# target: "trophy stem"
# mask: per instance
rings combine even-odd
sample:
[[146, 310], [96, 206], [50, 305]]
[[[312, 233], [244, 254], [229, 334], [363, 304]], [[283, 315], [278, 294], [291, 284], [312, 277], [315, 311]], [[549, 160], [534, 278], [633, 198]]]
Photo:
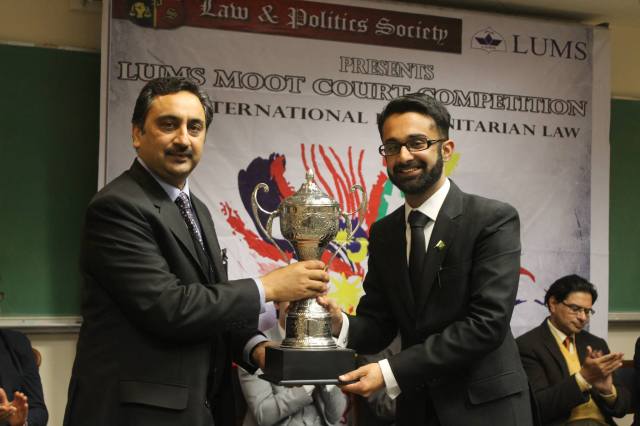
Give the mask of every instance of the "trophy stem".
[[306, 349], [332, 349], [338, 347], [331, 335], [331, 319], [330, 314], [324, 307], [317, 303], [316, 298], [311, 298], [293, 302], [289, 307], [286, 319], [286, 336], [280, 346], [287, 348]]

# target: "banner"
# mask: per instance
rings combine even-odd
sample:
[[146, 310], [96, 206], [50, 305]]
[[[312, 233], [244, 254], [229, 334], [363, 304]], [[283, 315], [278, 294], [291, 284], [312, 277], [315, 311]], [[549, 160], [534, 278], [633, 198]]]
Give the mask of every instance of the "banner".
[[[105, 58], [104, 120], [100, 186], [129, 168], [135, 153], [131, 145], [131, 115], [137, 94], [146, 81], [161, 76], [183, 76], [195, 80], [213, 98], [215, 113], [201, 162], [190, 179], [191, 188], [211, 209], [221, 245], [228, 250], [230, 277], [258, 276], [284, 264], [276, 249], [265, 240], [251, 214], [250, 195], [257, 183], [265, 182], [271, 190], [258, 196], [263, 207], [272, 210], [303, 183], [306, 169], [312, 169], [320, 188], [339, 202], [345, 211], [354, 211], [360, 199], [348, 190], [354, 184], [362, 185], [371, 201], [360, 230], [331, 266], [331, 294], [347, 312], [355, 312], [367, 266], [367, 236], [371, 224], [404, 203], [402, 195], [387, 179], [384, 162], [377, 149], [380, 142], [375, 116], [392, 97], [421, 91], [445, 103], [452, 116], [450, 136], [457, 144], [453, 160], [446, 164], [446, 173], [464, 191], [506, 201], [518, 209], [522, 227], [522, 269], [512, 327], [517, 335], [540, 323], [548, 314], [543, 302], [545, 290], [557, 278], [572, 273], [591, 277], [592, 200], [591, 175], [592, 123], [607, 126], [604, 115], [594, 116], [594, 65], [609, 58], [594, 56], [594, 29], [584, 26], [457, 10], [356, 1], [336, 3], [287, 0], [222, 1], [202, 0], [112, 0], [106, 26], [108, 47]], [[607, 282], [595, 282], [601, 295], [593, 321], [598, 335], [606, 334]], [[279, 238], [279, 245], [291, 254], [291, 247]], [[346, 239], [346, 231], [340, 231], [338, 240]], [[325, 259], [336, 249], [331, 245]]]

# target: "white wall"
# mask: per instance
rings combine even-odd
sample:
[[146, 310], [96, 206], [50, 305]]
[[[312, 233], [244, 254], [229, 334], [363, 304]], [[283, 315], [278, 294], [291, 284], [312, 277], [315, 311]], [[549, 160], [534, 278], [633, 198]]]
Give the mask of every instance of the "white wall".
[[42, 362], [40, 368], [40, 373], [44, 389], [45, 403], [49, 411], [49, 426], [58, 426], [62, 425], [63, 417], [67, 399], [67, 388], [75, 353], [75, 347], [77, 339], [77, 333], [71, 333], [67, 334], [28, 334], [33, 346], [41, 352], [42, 358]]
[[[0, 41], [15, 41], [47, 45], [69, 46], [99, 50], [100, 42], [100, 13], [76, 10], [71, 6], [82, 2], [75, 0], [1, 0], [0, 5]], [[66, 402], [67, 387], [75, 352], [76, 334], [30, 334], [33, 346], [41, 351], [43, 360], [40, 372], [42, 377], [46, 402], [50, 412], [50, 426], [61, 426]], [[612, 96], [640, 98], [640, 51], [635, 44], [640, 38], [640, 23], [634, 27], [611, 27], [612, 60]], [[612, 350], [625, 352], [626, 358], [632, 358], [635, 340], [640, 334], [640, 323], [610, 323], [609, 334], [609, 342]], [[626, 419], [620, 425], [630, 425], [630, 419]]]

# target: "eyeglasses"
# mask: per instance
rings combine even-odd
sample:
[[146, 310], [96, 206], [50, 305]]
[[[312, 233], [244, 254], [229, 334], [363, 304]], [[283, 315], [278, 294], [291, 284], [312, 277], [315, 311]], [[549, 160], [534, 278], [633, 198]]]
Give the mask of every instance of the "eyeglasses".
[[387, 157], [399, 154], [403, 146], [407, 148], [410, 153], [418, 152], [427, 149], [434, 144], [449, 140], [446, 138], [434, 140], [421, 136], [414, 136], [407, 139], [407, 140], [404, 144], [396, 142], [388, 142], [379, 146], [379, 153], [382, 155]]
[[595, 314], [595, 310], [588, 308], [581, 307], [577, 305], [573, 304], [568, 304], [563, 301], [561, 303], [570, 309], [570, 310], [574, 315], [578, 315], [581, 311], [587, 317], [588, 317]]

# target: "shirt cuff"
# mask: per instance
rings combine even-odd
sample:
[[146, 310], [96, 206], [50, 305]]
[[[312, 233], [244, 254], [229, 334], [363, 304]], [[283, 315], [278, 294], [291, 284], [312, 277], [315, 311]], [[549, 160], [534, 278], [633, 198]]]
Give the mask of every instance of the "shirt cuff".
[[278, 325], [278, 320], [276, 310], [273, 302], [268, 302], [263, 306], [265, 307], [264, 312], [259, 314], [258, 323], [258, 330], [264, 332]]
[[260, 309], [259, 313], [261, 314], [265, 312], [265, 304], [266, 302], [265, 297], [265, 293], [263, 284], [260, 278], [253, 278], [259, 293], [259, 297]]
[[401, 394], [401, 390], [396, 380], [389, 363], [388, 359], [384, 359], [377, 362], [381, 370], [385, 384], [387, 396], [392, 400], [393, 400]]
[[348, 339], [349, 321], [348, 316], [342, 311], [342, 326], [339, 334], [336, 341], [337, 346], [341, 348], [345, 348], [348, 343]]
[[614, 384], [612, 387], [612, 392], [609, 394], [604, 394], [600, 393], [600, 395], [604, 400], [607, 405], [612, 406], [614, 405], [617, 399], [617, 390]]
[[257, 367], [251, 359], [251, 353], [255, 346], [260, 343], [269, 340], [265, 336], [261, 334], [257, 334], [247, 341], [244, 347], [243, 354], [243, 359], [247, 364], [252, 366]]
[[580, 373], [581, 372], [577, 372], [574, 376], [579, 387], [582, 392], [589, 391], [592, 387], [583, 377]]

